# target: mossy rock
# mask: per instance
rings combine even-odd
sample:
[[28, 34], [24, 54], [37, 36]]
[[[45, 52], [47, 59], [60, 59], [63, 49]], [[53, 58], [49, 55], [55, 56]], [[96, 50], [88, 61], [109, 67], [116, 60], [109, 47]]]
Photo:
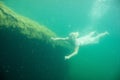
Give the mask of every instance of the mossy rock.
[[51, 37], [56, 37], [56, 34], [52, 31], [43, 25], [38, 24], [38, 23], [16, 13], [10, 9], [1, 2], [0, 3], [0, 80], [43, 80], [63, 80], [67, 72], [68, 68], [67, 61], [64, 60], [64, 56], [68, 53], [70, 53], [73, 48], [72, 47], [70, 43], [66, 41], [55, 41], [51, 40]]

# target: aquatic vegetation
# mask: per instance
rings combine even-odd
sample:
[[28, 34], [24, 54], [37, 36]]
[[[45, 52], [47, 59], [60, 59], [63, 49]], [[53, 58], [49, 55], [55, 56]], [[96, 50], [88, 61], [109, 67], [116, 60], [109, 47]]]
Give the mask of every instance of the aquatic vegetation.
[[37, 23], [36, 22], [31, 20], [27, 18], [17, 14], [7, 7], [1, 3], [0, 4], [0, 20], [1, 18], [0, 22], [0, 26], [2, 29], [3, 26], [7, 28], [12, 28], [13, 29], [17, 28], [17, 30], [19, 30], [22, 34], [26, 35], [30, 38], [37, 38], [42, 39], [45, 35], [46, 37], [46, 38], [51, 36], [55, 36], [55, 33], [54, 33], [43, 25], [41, 25]]
[[61, 41], [63, 42], [58, 41], [56, 42], [51, 40], [51, 37], [56, 37], [56, 34], [52, 31], [43, 25], [40, 24], [32, 20], [30, 20], [30, 19], [20, 15], [16, 13], [12, 10], [10, 9], [1, 2], [0, 3], [0, 29], [7, 28], [5, 29], [10, 29], [11, 31], [15, 31], [20, 33], [20, 34], [24, 35], [28, 38], [33, 39], [39, 39], [39, 40], [52, 45], [55, 47], [57, 45], [62, 46], [66, 47], [64, 46], [68, 47], [68, 45], [70, 46], [68, 42], [65, 42]]

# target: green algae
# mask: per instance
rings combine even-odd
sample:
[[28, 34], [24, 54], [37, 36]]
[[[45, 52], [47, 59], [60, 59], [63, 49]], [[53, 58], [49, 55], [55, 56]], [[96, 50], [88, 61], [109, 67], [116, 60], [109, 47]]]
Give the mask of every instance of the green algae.
[[52, 31], [45, 26], [38, 23], [32, 20], [30, 20], [30, 19], [16, 13], [8, 7], [6, 6], [1, 2], [0, 3], [0, 29], [6, 28], [7, 29], [11, 29], [9, 30], [15, 31], [25, 36], [30, 39], [37, 39], [44, 42], [48, 44], [50, 44], [54, 47], [56, 46], [60, 46], [66, 48], [71, 49], [72, 45], [71, 47], [71, 43], [70, 45], [69, 42], [65, 41], [55, 41], [51, 40], [51, 37], [56, 37], [57, 35]]

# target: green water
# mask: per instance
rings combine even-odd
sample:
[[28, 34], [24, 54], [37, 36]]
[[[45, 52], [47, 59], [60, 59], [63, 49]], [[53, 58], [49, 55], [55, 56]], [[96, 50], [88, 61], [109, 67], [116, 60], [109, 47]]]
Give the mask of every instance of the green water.
[[110, 34], [106, 36], [99, 41], [101, 42], [97, 44], [80, 47], [79, 54], [76, 56], [70, 59], [67, 63], [69, 67], [68, 71], [65, 77], [65, 80], [120, 80], [120, 45], [120, 1], [118, 0], [0, 0], [2, 1], [8, 6], [12, 8], [15, 11], [20, 14], [38, 22], [46, 26], [50, 29], [58, 34], [58, 36], [64, 37], [68, 35], [71, 32], [75, 31], [79, 31], [81, 35], [85, 34], [91, 31], [95, 31], [100, 32], [108, 31]]

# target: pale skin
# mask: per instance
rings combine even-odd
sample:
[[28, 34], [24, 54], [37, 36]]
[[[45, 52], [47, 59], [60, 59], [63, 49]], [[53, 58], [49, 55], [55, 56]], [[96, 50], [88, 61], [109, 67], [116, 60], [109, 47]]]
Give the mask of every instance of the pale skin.
[[74, 49], [73, 53], [69, 54], [71, 55], [65, 56], [65, 60], [68, 59], [69, 59], [74, 56], [77, 55], [77, 54], [79, 50], [79, 46], [76, 46]]
[[107, 31], [102, 33], [100, 33], [95, 36], [95, 32], [96, 33], [94, 30], [93, 32], [91, 32], [88, 34], [82, 37], [78, 37], [79, 35], [79, 33], [77, 32], [73, 32], [69, 34], [69, 37], [61, 38], [50, 38], [53, 40], [74, 40], [75, 46], [74, 51], [70, 54], [66, 56], [65, 55], [65, 60], [68, 59], [69, 59], [77, 54], [79, 50], [79, 47], [85, 45], [91, 44], [98, 43], [100, 38], [102, 38], [104, 36], [109, 34]]

